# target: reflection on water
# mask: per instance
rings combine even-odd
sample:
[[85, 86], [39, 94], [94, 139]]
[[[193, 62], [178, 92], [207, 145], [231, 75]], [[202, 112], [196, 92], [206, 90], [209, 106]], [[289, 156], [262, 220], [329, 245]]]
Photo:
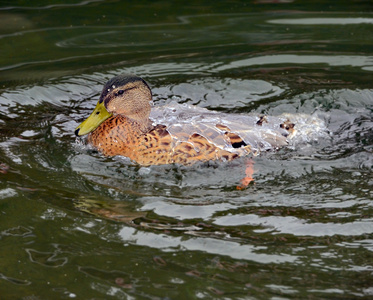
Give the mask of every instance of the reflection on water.
[[156, 234], [144, 232], [137, 232], [131, 228], [122, 228], [119, 233], [119, 235], [125, 242], [164, 250], [171, 251], [176, 248], [181, 248], [185, 251], [199, 251], [226, 256], [241, 260], [251, 260], [260, 263], [289, 263], [294, 262], [297, 258], [296, 256], [280, 255], [270, 255], [262, 253], [254, 253], [258, 250], [261, 250], [260, 247], [249, 245], [243, 245], [238, 242], [230, 241], [228, 236], [222, 234], [217, 238], [212, 238], [208, 236], [186, 238], [181, 236], [177, 237], [168, 236], [160, 234]]
[[[240, 2], [211, 5], [206, 3], [202, 12], [192, 5], [173, 10], [152, 4], [145, 10], [142, 4], [128, 4], [124, 10], [119, 2], [84, 1], [76, 3], [42, 3], [24, 8], [22, 3], [0, 7], [1, 20], [13, 20], [0, 27], [1, 51], [0, 100], [0, 255], [3, 259], [0, 274], [0, 294], [9, 299], [90, 298], [178, 298], [182, 295], [188, 298], [326, 298], [337, 299], [368, 298], [373, 295], [372, 277], [373, 223], [372, 215], [373, 121], [373, 93], [371, 82], [373, 63], [370, 37], [372, 18], [367, 8], [361, 3], [335, 5], [335, 11], [319, 15], [315, 8], [289, 1], [268, 4], [264, 1], [257, 1], [248, 7]], [[329, 133], [313, 140], [303, 140], [279, 151], [266, 152], [254, 158], [254, 182], [244, 191], [235, 188], [245, 174], [245, 157], [228, 163], [211, 162], [185, 166], [172, 165], [141, 167], [122, 157], [106, 158], [75, 138], [74, 129], [93, 110], [104, 82], [120, 73], [135, 73], [145, 78], [152, 86], [155, 106], [177, 103], [211, 109], [232, 115], [264, 114], [278, 116], [284, 113], [318, 116], [326, 125]], [[113, 15], [111, 11], [122, 11], [121, 16]], [[329, 10], [319, 2], [320, 10]], [[133, 17], [140, 12], [140, 21]]]
[[323, 25], [332, 24], [339, 25], [356, 24], [373, 23], [373, 18], [298, 18], [296, 19], [285, 19], [271, 20], [267, 21], [268, 23], [279, 24], [300, 25]]
[[285, 64], [289, 65], [294, 64], [300, 65], [305, 64], [325, 64], [329, 66], [345, 66], [360, 67], [364, 67], [364, 70], [371, 70], [373, 63], [373, 57], [357, 56], [334, 56], [294, 55], [272, 55], [268, 56], [264, 56], [242, 60], [236, 61], [223, 67], [217, 68], [217, 71], [223, 71], [227, 69], [242, 67], [247, 67], [255, 65], [264, 65]]

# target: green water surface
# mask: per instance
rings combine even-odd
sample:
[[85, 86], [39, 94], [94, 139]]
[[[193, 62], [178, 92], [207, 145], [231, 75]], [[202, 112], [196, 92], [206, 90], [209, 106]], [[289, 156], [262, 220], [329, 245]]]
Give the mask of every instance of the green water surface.
[[[145, 1], [0, 1], [0, 299], [329, 299], [372, 299], [373, 292], [373, 6], [371, 1]], [[235, 189], [245, 173], [245, 159], [183, 166], [176, 165], [141, 167], [121, 157], [105, 158], [74, 136], [74, 128], [92, 112], [104, 82], [120, 73], [135, 73], [148, 81], [153, 90], [155, 106], [175, 101], [229, 113], [278, 115], [285, 112], [315, 114], [325, 122], [329, 130], [329, 138], [321, 138], [253, 158], [255, 183], [244, 190]]]

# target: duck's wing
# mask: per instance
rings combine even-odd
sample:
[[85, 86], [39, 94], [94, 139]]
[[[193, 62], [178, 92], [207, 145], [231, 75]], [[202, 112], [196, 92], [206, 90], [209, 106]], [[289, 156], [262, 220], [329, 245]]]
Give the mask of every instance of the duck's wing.
[[[243, 146], [250, 146], [250, 150], [255, 154], [264, 151], [277, 149], [289, 144], [289, 140], [294, 134], [296, 126], [291, 119], [291, 115], [284, 115], [276, 117], [270, 116], [250, 115], [230, 114], [217, 112], [194, 106], [183, 104], [172, 103], [167, 105], [158, 107], [154, 107], [150, 116], [155, 124], [161, 124], [166, 126], [175, 143], [188, 141], [189, 137], [195, 134], [203, 136], [211, 143], [218, 147], [228, 151], [235, 152]], [[305, 123], [304, 118], [296, 119], [297, 122]]]

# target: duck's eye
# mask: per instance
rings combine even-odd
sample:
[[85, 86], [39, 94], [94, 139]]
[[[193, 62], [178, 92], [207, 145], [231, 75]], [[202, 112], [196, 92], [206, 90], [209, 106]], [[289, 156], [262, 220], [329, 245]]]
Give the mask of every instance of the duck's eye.
[[118, 93], [118, 95], [122, 95], [124, 92], [124, 90], [119, 90]]

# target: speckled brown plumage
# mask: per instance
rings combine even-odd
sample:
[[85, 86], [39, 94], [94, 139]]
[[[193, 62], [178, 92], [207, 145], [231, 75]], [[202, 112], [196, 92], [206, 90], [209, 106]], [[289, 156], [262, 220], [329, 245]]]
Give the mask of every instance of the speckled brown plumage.
[[175, 145], [171, 136], [164, 125], [158, 125], [150, 128], [150, 130], [144, 133], [139, 130], [139, 124], [121, 115], [117, 115], [110, 118], [104, 122], [93, 132], [88, 137], [88, 142], [105, 155], [110, 156], [120, 155], [125, 156], [144, 166], [150, 165], [171, 164], [169, 163], [190, 164], [199, 161], [204, 161], [220, 159], [227, 160], [231, 160], [239, 156], [237, 153], [232, 153], [222, 149], [209, 142], [206, 138], [198, 134], [194, 134], [189, 137], [186, 142], [180, 142]]

